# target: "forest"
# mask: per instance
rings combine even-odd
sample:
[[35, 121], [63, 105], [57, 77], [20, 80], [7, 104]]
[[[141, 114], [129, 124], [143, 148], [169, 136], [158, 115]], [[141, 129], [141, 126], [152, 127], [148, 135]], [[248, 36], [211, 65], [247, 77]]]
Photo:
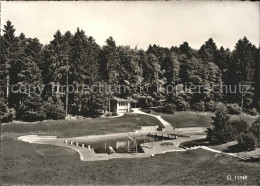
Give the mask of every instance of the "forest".
[[[45, 45], [41, 44], [37, 38], [28, 38], [22, 33], [15, 33], [15, 28], [9, 20], [5, 25], [1, 36], [0, 77], [0, 117], [3, 123], [14, 120], [27, 121], [39, 121], [47, 119], [63, 119], [68, 115], [90, 117], [97, 117], [107, 112], [110, 98], [117, 97], [132, 99], [138, 101], [138, 106], [144, 108], [155, 107], [162, 112], [186, 111], [186, 110], [214, 112], [220, 106], [225, 106], [230, 114], [238, 114], [244, 112], [255, 116], [260, 110], [260, 88], [259, 65], [259, 47], [255, 46], [245, 37], [238, 40], [233, 50], [220, 46], [219, 48], [211, 37], [198, 49], [192, 49], [187, 41], [179, 46], [164, 47], [154, 44], [148, 46], [146, 50], [117, 45], [116, 41], [111, 37], [107, 38], [105, 46], [99, 46], [92, 36], [88, 36], [79, 27], [74, 34], [68, 31], [63, 34], [58, 29], [50, 43]], [[123, 91], [99, 91], [97, 85], [103, 85], [123, 88]], [[87, 85], [95, 88], [80, 91], [70, 91], [81, 85]], [[182, 89], [177, 91], [177, 87], [184, 87], [188, 87], [188, 91]], [[66, 87], [59, 92], [59, 86]], [[231, 87], [229, 91], [226, 86]]]

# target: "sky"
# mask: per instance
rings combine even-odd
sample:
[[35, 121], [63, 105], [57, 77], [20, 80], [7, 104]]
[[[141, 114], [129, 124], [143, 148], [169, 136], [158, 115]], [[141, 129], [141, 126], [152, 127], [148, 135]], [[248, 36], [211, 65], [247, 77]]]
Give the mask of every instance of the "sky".
[[223, 46], [233, 49], [237, 41], [245, 36], [255, 45], [259, 46], [259, 2], [244, 2], [234, 1], [230, 2], [220, 1], [198, 1], [194, 2], [180, 1], [131, 1], [109, 1], [105, 2], [97, 1], [67, 1], [61, 2], [17, 1], [1, 1], [1, 30], [8, 19], [13, 23], [16, 30], [16, 36], [23, 32], [28, 37], [37, 37], [41, 43], [46, 44], [50, 42], [53, 38], [54, 33], [59, 29], [63, 33], [68, 30], [75, 34], [77, 27], [85, 31], [88, 36], [93, 36], [99, 45], [104, 45], [106, 40], [109, 36], [113, 37], [118, 45], [128, 45], [135, 47], [146, 49], [151, 44], [157, 44], [164, 47], [178, 46], [186, 41], [194, 48], [199, 48], [207, 40], [212, 37], [218, 47]]

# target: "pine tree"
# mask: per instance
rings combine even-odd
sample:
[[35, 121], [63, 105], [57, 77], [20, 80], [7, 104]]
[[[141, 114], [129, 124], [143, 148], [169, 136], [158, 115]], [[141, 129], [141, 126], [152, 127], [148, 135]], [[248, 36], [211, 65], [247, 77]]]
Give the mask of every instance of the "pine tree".
[[231, 137], [230, 132], [231, 132], [229, 126], [230, 117], [227, 113], [227, 110], [223, 108], [220, 109], [215, 112], [215, 116], [212, 117], [213, 122], [212, 123], [213, 127], [212, 128], [208, 128], [207, 133], [207, 140], [213, 144], [218, 144], [225, 143], [229, 141]]
[[41, 72], [38, 67], [38, 62], [41, 51], [41, 46], [37, 39], [27, 39], [27, 43], [24, 49], [23, 55], [20, 56], [19, 62], [21, 66], [20, 72], [17, 74], [17, 78], [19, 86], [23, 88], [23, 92], [19, 92], [16, 96], [19, 101], [17, 108], [17, 119], [20, 119], [24, 121], [36, 121], [45, 119], [45, 115], [43, 101], [40, 94], [39, 87], [43, 87], [41, 76]]
[[167, 84], [171, 84], [175, 85], [179, 83], [180, 82], [179, 73], [180, 67], [179, 60], [176, 54], [172, 52], [170, 53], [169, 53], [165, 59], [162, 64], [162, 70], [164, 70], [164, 77], [166, 78]]
[[[90, 87], [96, 84], [100, 79], [99, 68], [99, 64], [98, 57], [100, 52], [100, 48], [99, 46], [92, 37], [88, 37], [86, 36], [84, 31], [78, 28], [72, 40], [72, 51], [71, 58], [72, 62], [71, 67], [73, 82], [77, 83], [81, 85], [86, 85]], [[74, 109], [76, 113], [81, 112], [82, 112], [82, 107], [85, 103], [86, 102], [91, 102], [92, 98], [92, 94], [91, 90], [86, 92], [80, 93], [75, 93], [74, 96]], [[89, 104], [90, 107], [93, 104]], [[87, 110], [89, 109], [85, 109], [85, 111]]]
[[202, 59], [205, 63], [214, 62], [215, 60], [216, 55], [217, 51], [217, 47], [215, 43], [211, 37], [209, 40], [205, 42], [206, 43], [202, 45], [198, 52]]
[[101, 61], [100, 68], [101, 74], [103, 74], [103, 79], [107, 81], [109, 85], [113, 85], [113, 84], [117, 85], [119, 84], [118, 80], [119, 74], [121, 68], [120, 65], [120, 61], [118, 51], [115, 40], [111, 37], [110, 37], [106, 40], [106, 44], [107, 45], [103, 46], [100, 56], [100, 63]]
[[226, 71], [228, 67], [229, 63], [230, 53], [229, 49], [225, 49], [221, 46], [219, 50], [216, 53], [214, 62], [222, 71]]
[[16, 36], [15, 38], [15, 31], [14, 27], [10, 21], [7, 21], [6, 25], [4, 25], [4, 29], [3, 30], [4, 34], [1, 40], [1, 58], [0, 71], [1, 81], [6, 89], [4, 93], [5, 95], [7, 105], [9, 105], [9, 100], [10, 92], [9, 88], [11, 81], [14, 81], [15, 79], [10, 77], [13, 75], [11, 71], [12, 71], [12, 68], [15, 68], [16, 58], [16, 56], [18, 48], [18, 40]]
[[[248, 108], [252, 107], [253, 100], [255, 96], [254, 95], [255, 91], [253, 90], [255, 89], [253, 85], [255, 84], [256, 64], [256, 56], [257, 50], [255, 46], [250, 43], [248, 39], [245, 36], [244, 38], [239, 40], [235, 46], [235, 50], [232, 52], [232, 56], [229, 64], [227, 76], [227, 83], [230, 85], [234, 86], [238, 86], [239, 84], [243, 85], [247, 85], [251, 86], [252, 90], [251, 89], [252, 94], [248, 94], [245, 96], [243, 92], [236, 91], [236, 93], [232, 94], [228, 94], [226, 99], [230, 102], [233, 103], [241, 103], [240, 106]], [[246, 103], [246, 105], [243, 104]]]
[[119, 78], [119, 82], [122, 87], [123, 85], [125, 89], [124, 91], [126, 92], [122, 92], [119, 94], [123, 97], [132, 96], [132, 95], [137, 93], [137, 88], [142, 82], [141, 71], [140, 60], [137, 49], [131, 49], [129, 46], [125, 47], [120, 46], [118, 50], [119, 52], [120, 65]]

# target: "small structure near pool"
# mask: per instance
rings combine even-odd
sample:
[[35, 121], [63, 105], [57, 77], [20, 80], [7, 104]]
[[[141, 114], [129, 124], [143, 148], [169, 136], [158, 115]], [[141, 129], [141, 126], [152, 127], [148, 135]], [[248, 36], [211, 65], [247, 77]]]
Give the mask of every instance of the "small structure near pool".
[[128, 99], [113, 97], [110, 101], [110, 111], [116, 113], [116, 114], [120, 113], [129, 112], [131, 111], [131, 103], [134, 101], [130, 99]]

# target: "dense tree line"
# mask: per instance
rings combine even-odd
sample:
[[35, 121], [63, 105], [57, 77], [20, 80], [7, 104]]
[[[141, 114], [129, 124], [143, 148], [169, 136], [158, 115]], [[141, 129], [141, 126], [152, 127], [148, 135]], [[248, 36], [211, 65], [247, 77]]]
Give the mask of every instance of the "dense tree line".
[[[22, 32], [19, 36], [15, 36], [15, 28], [9, 20], [4, 27], [3, 34], [0, 38], [1, 44], [0, 84], [1, 88], [0, 114], [7, 121], [15, 117], [20, 120], [29, 121], [48, 119], [59, 119], [64, 118], [66, 114], [89, 116], [98, 116], [108, 109], [109, 100], [112, 96], [132, 98], [139, 101], [140, 106], [144, 107], [155, 106], [161, 106], [166, 103], [176, 110], [213, 111], [222, 104], [227, 105], [232, 112], [246, 111], [255, 114], [260, 107], [259, 76], [259, 49], [246, 38], [241, 39], [237, 42], [233, 51], [222, 47], [218, 48], [211, 38], [203, 44], [199, 50], [192, 49], [186, 41], [178, 47], [167, 48], [156, 45], [150, 45], [146, 51], [126, 46], [118, 46], [113, 38], [109, 37], [104, 46], [99, 46], [93, 37], [86, 35], [84, 31], [78, 28], [74, 34], [68, 31], [63, 34], [58, 30], [54, 35], [53, 41], [46, 45], [42, 45], [37, 38], [27, 38]], [[225, 91], [223, 87], [203, 88], [199, 92], [195, 89], [187, 91], [176, 91], [180, 86], [203, 85], [219, 85], [221, 84], [231, 85], [234, 87], [240, 85], [250, 85], [250, 93], [234, 91], [232, 94]], [[70, 91], [78, 85], [112, 85], [120, 88], [115, 91]], [[64, 89], [60, 90], [59, 86], [65, 85]], [[175, 91], [171, 91], [171, 87], [175, 87]]]

